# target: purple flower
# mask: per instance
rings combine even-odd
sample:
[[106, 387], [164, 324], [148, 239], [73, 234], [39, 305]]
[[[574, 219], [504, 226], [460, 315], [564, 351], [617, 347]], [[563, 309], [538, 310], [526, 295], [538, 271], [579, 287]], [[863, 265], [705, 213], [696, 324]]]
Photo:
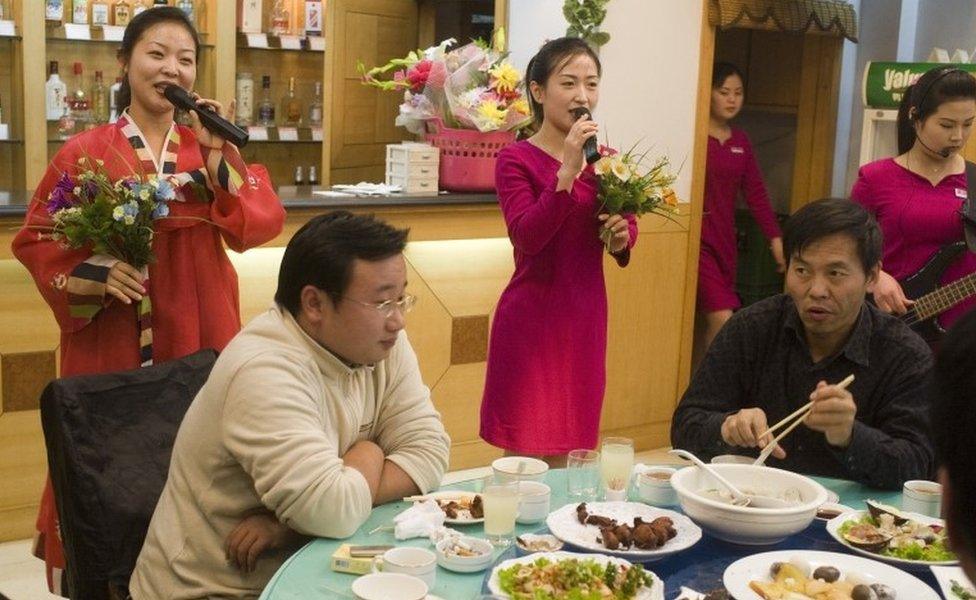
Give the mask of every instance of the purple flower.
[[75, 200], [73, 194], [74, 184], [68, 175], [64, 173], [56, 184], [49, 197], [47, 208], [48, 213], [53, 215], [60, 210], [73, 206]]

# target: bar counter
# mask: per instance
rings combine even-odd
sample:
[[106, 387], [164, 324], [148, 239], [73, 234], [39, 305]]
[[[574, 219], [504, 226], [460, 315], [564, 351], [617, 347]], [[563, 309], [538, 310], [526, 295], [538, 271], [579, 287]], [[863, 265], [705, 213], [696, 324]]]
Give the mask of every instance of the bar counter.
[[[343, 197], [316, 195], [309, 187], [281, 187], [279, 194], [288, 212], [283, 233], [263, 246], [241, 253], [227, 252], [239, 275], [242, 322], [246, 322], [269, 307], [277, 284], [278, 267], [287, 242], [297, 230], [312, 217], [340, 207], [356, 213], [372, 213], [395, 226], [411, 228], [406, 254], [410, 293], [417, 295], [419, 302], [409, 317], [406, 332], [417, 353], [422, 374], [452, 439], [451, 470], [483, 465], [502, 453], [479, 440], [479, 418], [491, 317], [514, 268], [512, 247], [494, 194], [440, 194], [435, 196]], [[685, 322], [691, 314], [686, 310], [688, 218], [685, 210], [673, 221], [651, 215], [640, 219], [640, 235], [629, 266], [621, 270], [608, 256], [605, 266], [610, 315], [608, 327], [607, 388], [601, 423], [602, 434], [632, 437], [638, 450], [668, 444], [670, 417], [686, 377], [681, 372]], [[0, 458], [0, 473], [10, 484], [0, 489], [0, 540], [29, 538], [46, 470], [46, 457], [38, 410], [39, 393], [56, 372], [59, 331], [51, 313], [25, 268], [12, 255], [9, 244], [22, 223], [28, 194], [12, 198], [21, 204], [0, 205]]]

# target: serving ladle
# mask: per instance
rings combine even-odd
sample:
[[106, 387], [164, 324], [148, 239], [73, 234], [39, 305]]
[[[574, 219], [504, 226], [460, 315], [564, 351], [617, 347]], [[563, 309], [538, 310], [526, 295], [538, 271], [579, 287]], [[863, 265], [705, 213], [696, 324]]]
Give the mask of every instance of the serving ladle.
[[671, 449], [669, 453], [691, 461], [697, 466], [709, 474], [731, 493], [732, 497], [732, 504], [736, 506], [750, 506], [754, 508], [785, 508], [791, 505], [780, 499], [746, 494], [739, 489], [709, 465], [704, 462], [692, 453], [688, 451], [680, 449]]

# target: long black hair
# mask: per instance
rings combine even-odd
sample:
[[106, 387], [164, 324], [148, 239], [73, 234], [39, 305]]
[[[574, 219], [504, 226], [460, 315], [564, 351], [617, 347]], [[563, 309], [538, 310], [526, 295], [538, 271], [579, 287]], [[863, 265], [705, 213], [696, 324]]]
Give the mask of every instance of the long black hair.
[[899, 155], [908, 152], [914, 144], [916, 137], [915, 126], [936, 112], [940, 106], [946, 102], [963, 99], [976, 100], [976, 79], [970, 74], [956, 67], [949, 66], [933, 68], [922, 75], [915, 83], [906, 89], [899, 107], [897, 124], [898, 146]]
[[[160, 23], [174, 23], [184, 26], [190, 34], [195, 46], [196, 61], [199, 61], [200, 47], [200, 42], [198, 34], [194, 26], [185, 13], [177, 7], [161, 6], [144, 11], [132, 19], [125, 29], [121, 46], [118, 52], [118, 58], [128, 64], [135, 46], [147, 30]], [[117, 99], [119, 113], [131, 104], [131, 89], [128, 79], [128, 71], [124, 69], [122, 75], [122, 80]]]
[[[532, 81], [543, 87], [555, 70], [575, 56], [585, 54], [593, 60], [597, 68], [598, 75], [602, 75], [602, 65], [596, 52], [581, 38], [573, 37], [563, 37], [546, 42], [528, 63], [525, 80], [527, 89]], [[544, 113], [542, 105], [534, 99], [530, 89], [527, 90], [535, 127], [540, 126], [544, 119]]]

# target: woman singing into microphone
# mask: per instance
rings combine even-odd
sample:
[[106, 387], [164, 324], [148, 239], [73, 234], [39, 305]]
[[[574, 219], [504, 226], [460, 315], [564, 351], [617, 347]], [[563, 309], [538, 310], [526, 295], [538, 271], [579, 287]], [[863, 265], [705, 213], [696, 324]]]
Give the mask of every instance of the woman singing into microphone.
[[[882, 270], [873, 296], [878, 307], [889, 313], [904, 314], [912, 305], [898, 281], [915, 273], [943, 246], [965, 239], [960, 210], [968, 191], [964, 159], [960, 154], [970, 136], [976, 112], [976, 78], [954, 67], [938, 67], [927, 72], [905, 91], [898, 114], [898, 156], [879, 160], [862, 166], [850, 196], [875, 214], [884, 235]], [[976, 271], [976, 254], [965, 252], [942, 274], [941, 283], [949, 283]], [[970, 299], [948, 310], [940, 319], [942, 326], [948, 326], [973, 307], [975, 301]]]
[[[200, 45], [196, 30], [178, 7], [162, 7], [140, 13], [126, 28], [119, 53], [124, 82], [119, 96], [120, 108], [126, 108], [117, 122], [100, 126], [70, 138], [56, 154], [32, 198], [24, 226], [13, 242], [13, 253], [27, 267], [60, 327], [61, 376], [101, 373], [140, 367], [146, 357], [158, 363], [208, 348], [221, 350], [240, 328], [237, 276], [223, 248], [224, 244], [239, 252], [277, 237], [283, 228], [284, 212], [264, 167], [246, 165], [235, 147], [201, 127], [199, 118], [191, 111], [192, 128], [174, 123], [174, 108], [162, 92], [171, 83], [192, 91], [195, 82]], [[145, 286], [145, 274], [123, 261], [85, 249], [67, 249], [44, 233], [52, 224], [46, 201], [64, 173], [75, 175], [81, 158], [101, 161], [110, 179], [153, 175], [170, 182], [177, 192], [168, 217], [156, 221], [152, 250], [157, 260], [148, 267], [149, 290]], [[48, 481], [41, 504], [35, 553], [47, 562], [49, 589], [61, 593], [59, 572], [64, 568], [53, 495]], [[151, 298], [151, 344], [147, 349], [135, 308], [145, 294]], [[222, 113], [220, 102], [198, 98], [197, 102]], [[233, 120], [234, 105], [232, 101], [226, 118]]]
[[510, 453], [536, 455], [555, 465], [564, 464], [567, 451], [596, 446], [604, 391], [608, 310], [603, 270], [604, 248], [599, 233], [610, 230], [609, 252], [620, 266], [626, 266], [638, 231], [633, 217], [598, 215], [598, 179], [584, 160], [584, 143], [597, 135], [597, 124], [585, 116], [574, 116], [574, 109], [594, 110], [598, 100], [601, 69], [599, 58], [585, 42], [577, 38], [561, 38], [547, 42], [531, 60], [526, 73], [538, 133], [499, 152], [495, 175], [498, 199], [514, 249], [515, 271], [500, 299], [492, 325], [481, 417], [481, 437]]

